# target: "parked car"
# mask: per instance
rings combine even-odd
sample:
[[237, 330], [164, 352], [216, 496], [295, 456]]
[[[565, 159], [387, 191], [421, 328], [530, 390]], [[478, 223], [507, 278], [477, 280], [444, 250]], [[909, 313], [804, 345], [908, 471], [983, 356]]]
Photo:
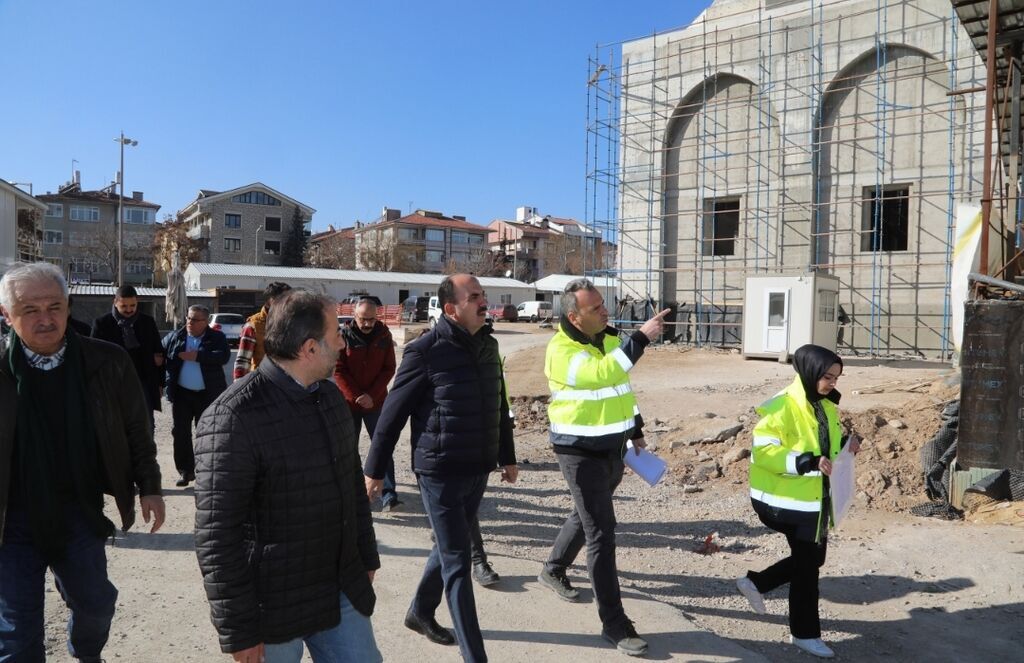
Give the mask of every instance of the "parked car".
[[496, 321], [515, 322], [518, 320], [518, 315], [517, 306], [510, 304], [491, 307], [488, 312], [491, 317]]
[[520, 303], [517, 308], [518, 319], [527, 319], [534, 324], [540, 320], [552, 318], [552, 303], [545, 301], [529, 301]]
[[428, 310], [429, 302], [431, 298], [426, 296], [410, 296], [403, 302], [402, 317], [403, 322], [411, 323], [428, 321]]
[[339, 315], [337, 316], [339, 328], [347, 326], [354, 321], [354, 316], [350, 315]]
[[221, 331], [226, 337], [230, 345], [237, 346], [240, 341], [240, 337], [242, 329], [245, 323], [245, 317], [239, 314], [233, 313], [212, 313], [209, 318], [209, 327], [215, 330]]
[[[428, 309], [428, 324], [430, 328], [434, 327], [441, 316], [442, 312], [438, 304], [438, 296], [433, 296], [429, 298]], [[485, 317], [485, 324], [492, 324], [493, 326], [494, 318], [489, 310]]]

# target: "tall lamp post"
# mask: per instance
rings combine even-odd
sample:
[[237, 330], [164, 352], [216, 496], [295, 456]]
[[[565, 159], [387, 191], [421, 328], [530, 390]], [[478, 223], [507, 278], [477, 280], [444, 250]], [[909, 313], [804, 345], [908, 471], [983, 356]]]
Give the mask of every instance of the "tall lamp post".
[[133, 147], [138, 145], [138, 141], [125, 137], [122, 129], [119, 138], [115, 139], [120, 144], [120, 169], [118, 175], [120, 187], [120, 193], [118, 201], [117, 238], [118, 270], [117, 279], [118, 287], [122, 286], [124, 281], [123, 246], [123, 227], [124, 223], [123, 210], [124, 188], [124, 146], [128, 145]]
[[257, 227], [255, 234], [255, 249], [254, 264], [258, 267], [260, 263], [259, 242], [259, 236], [261, 231], [263, 231], [263, 226], [261, 225]]

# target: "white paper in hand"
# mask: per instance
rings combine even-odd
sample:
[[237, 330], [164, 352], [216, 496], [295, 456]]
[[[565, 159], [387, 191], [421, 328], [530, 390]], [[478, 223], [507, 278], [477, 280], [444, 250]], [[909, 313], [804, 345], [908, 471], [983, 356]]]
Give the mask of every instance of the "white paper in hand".
[[651, 486], [655, 485], [660, 481], [667, 469], [667, 462], [643, 448], [634, 448], [632, 441], [628, 441], [624, 464], [632, 470]]
[[850, 451], [848, 443], [841, 451], [833, 461], [833, 466], [829, 481], [835, 527], [838, 527], [847, 514], [852, 504], [856, 489], [855, 478], [855, 456]]

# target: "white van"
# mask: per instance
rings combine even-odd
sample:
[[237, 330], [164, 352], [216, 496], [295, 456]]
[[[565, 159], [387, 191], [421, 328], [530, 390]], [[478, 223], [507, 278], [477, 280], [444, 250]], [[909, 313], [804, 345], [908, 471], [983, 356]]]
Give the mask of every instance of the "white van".
[[550, 319], [552, 316], [552, 303], [545, 301], [529, 301], [520, 303], [517, 307], [518, 317], [519, 320], [528, 320], [535, 323], [541, 320]]
[[[428, 326], [432, 329], [440, 318], [442, 314], [442, 311], [439, 306], [437, 296], [431, 296], [428, 305]], [[485, 319], [485, 324], [493, 324], [494, 321], [492, 315], [488, 312]]]

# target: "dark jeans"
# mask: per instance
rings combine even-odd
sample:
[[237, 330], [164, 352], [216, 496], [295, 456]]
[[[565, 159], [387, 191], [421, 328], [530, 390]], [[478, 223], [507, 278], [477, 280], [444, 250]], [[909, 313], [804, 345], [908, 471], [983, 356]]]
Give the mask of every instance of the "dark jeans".
[[[354, 431], [357, 443], [360, 435], [361, 427], [365, 427], [371, 440], [374, 434], [376, 425], [380, 415], [380, 410], [369, 412], [352, 412]], [[383, 506], [398, 500], [396, 489], [395, 469], [393, 457], [389, 458], [384, 478], [381, 499]]]
[[[36, 552], [32, 543], [27, 515], [24, 511], [12, 509], [7, 511], [3, 542], [0, 546], [0, 663], [43, 663], [45, 659], [44, 638], [44, 593], [47, 564]], [[107, 641], [118, 592], [107, 578], [104, 539], [95, 536], [77, 510], [70, 507], [66, 516], [70, 534], [67, 553], [64, 559], [49, 566], [55, 578], [58, 591], [70, 610], [68, 625], [68, 649], [71, 655], [85, 661], [99, 661], [102, 650]]]
[[587, 567], [598, 606], [600, 618], [605, 630], [620, 628], [627, 619], [623, 609], [617, 572], [615, 532], [616, 524], [612, 495], [623, 478], [624, 462], [616, 456], [601, 458], [563, 454], [556, 454], [559, 465], [567, 482], [573, 499], [574, 507], [557, 536], [544, 568], [551, 574], [563, 574], [574, 561], [585, 543]]
[[471, 578], [470, 525], [476, 520], [478, 508], [487, 484], [488, 474], [466, 476], [440, 476], [418, 475], [418, 484], [425, 509], [436, 539], [409, 611], [425, 620], [433, 616], [442, 599], [442, 591], [446, 598], [463, 659], [475, 663], [484, 663], [487, 659], [477, 616]]
[[175, 467], [180, 475], [194, 474], [195, 466], [192, 431], [202, 414], [214, 399], [209, 396], [209, 390], [195, 391], [178, 387], [174, 391], [174, 399], [172, 403], [172, 431], [174, 458]]
[[789, 622], [791, 634], [800, 639], [819, 638], [821, 634], [818, 606], [819, 594], [819, 570], [825, 561], [827, 549], [827, 538], [817, 543], [796, 537], [797, 526], [784, 523], [765, 521], [765, 524], [786, 536], [791, 550], [791, 555], [760, 572], [748, 572], [747, 576], [763, 595], [789, 582]]

